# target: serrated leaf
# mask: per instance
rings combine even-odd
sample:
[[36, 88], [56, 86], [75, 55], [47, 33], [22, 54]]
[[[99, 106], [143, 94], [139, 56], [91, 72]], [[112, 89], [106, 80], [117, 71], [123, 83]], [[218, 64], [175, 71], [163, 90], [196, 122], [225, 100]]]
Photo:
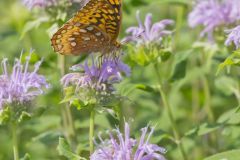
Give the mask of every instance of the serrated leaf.
[[88, 160], [86, 159], [81, 157], [75, 154], [71, 151], [71, 148], [67, 142], [64, 138], [59, 137], [59, 143], [57, 149], [59, 153], [61, 156], [65, 156], [67, 158], [71, 160]]
[[236, 150], [232, 150], [216, 154], [212, 156], [206, 158], [203, 160], [239, 160], [240, 158], [240, 149]]

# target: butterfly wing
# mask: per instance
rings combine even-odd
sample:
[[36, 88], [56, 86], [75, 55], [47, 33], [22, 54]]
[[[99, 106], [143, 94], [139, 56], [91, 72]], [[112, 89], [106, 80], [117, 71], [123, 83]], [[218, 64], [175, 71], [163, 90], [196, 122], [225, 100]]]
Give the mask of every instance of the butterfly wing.
[[103, 51], [105, 46], [109, 45], [116, 40], [119, 33], [121, 20], [121, 5], [120, 0], [90, 0], [81, 10], [76, 13], [76, 15], [60, 28], [53, 36], [51, 40], [54, 51], [61, 53], [59, 54], [70, 55], [72, 54], [77, 55], [83, 53], [87, 53]]
[[110, 41], [108, 36], [102, 33], [97, 27], [89, 25], [83, 25], [81, 29], [78, 27], [74, 26], [70, 24], [65, 24], [62, 28], [61, 27], [57, 33], [55, 33], [51, 40], [54, 51], [64, 55], [77, 55], [81, 53], [88, 53], [101, 51], [103, 47], [103, 43], [108, 42]]
[[122, 17], [122, 0], [105, 0], [111, 5], [106, 5], [100, 10], [107, 15], [105, 15], [106, 21], [106, 30], [107, 32], [110, 36], [112, 41], [116, 41], [117, 38], [119, 34], [121, 25]]

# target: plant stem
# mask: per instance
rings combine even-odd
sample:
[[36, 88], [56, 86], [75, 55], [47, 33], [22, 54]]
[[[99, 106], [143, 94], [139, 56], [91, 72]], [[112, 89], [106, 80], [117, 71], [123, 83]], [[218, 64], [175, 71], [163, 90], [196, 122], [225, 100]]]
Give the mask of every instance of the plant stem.
[[[210, 92], [209, 83], [205, 75], [202, 79], [203, 83], [203, 87], [205, 98], [205, 102], [204, 106], [209, 120], [211, 124], [215, 122], [215, 119], [213, 111], [211, 105], [211, 96]], [[210, 137], [210, 143], [211, 143], [215, 146], [216, 150], [219, 148], [218, 143], [218, 134], [215, 132], [214, 132], [209, 135]]]
[[177, 146], [178, 144], [178, 148], [179, 148], [181, 153], [184, 160], [188, 160], [186, 153], [182, 144], [179, 132], [177, 128], [177, 126], [173, 116], [173, 114], [170, 104], [168, 102], [167, 97], [162, 87], [161, 80], [160, 81], [160, 76], [159, 74], [157, 65], [154, 65], [156, 73], [158, 77], [159, 81], [159, 92], [161, 96], [161, 98], [163, 102], [163, 104], [167, 111], [168, 116], [170, 121], [174, 136]]
[[205, 98], [205, 103], [204, 105], [209, 119], [211, 123], [213, 123], [215, 118], [214, 119], [214, 115], [211, 107], [211, 97], [209, 85], [208, 81], [205, 75], [202, 79], [203, 83], [203, 87]]
[[184, 160], [187, 160], [188, 159], [185, 151], [181, 141], [180, 135], [178, 131], [176, 123], [173, 116], [172, 110], [167, 100], [165, 92], [163, 90], [162, 86], [159, 86], [159, 91], [161, 95], [162, 100], [164, 105], [167, 110], [168, 116], [169, 117], [172, 128], [173, 129], [174, 137], [179, 148]]
[[[67, 105], [60, 108], [63, 108], [61, 109], [63, 120], [63, 126], [65, 130], [67, 133], [67, 138], [70, 144], [71, 142], [71, 138], [75, 136], [75, 131], [72, 115], [70, 108], [71, 107]], [[65, 73], [65, 57], [61, 55], [59, 55], [58, 58], [58, 68], [59, 66], [61, 76], [63, 76]]]
[[63, 76], [65, 73], [65, 57], [63, 55], [59, 55], [58, 58], [58, 68], [59, 66], [61, 76]]
[[71, 137], [75, 137], [75, 127], [73, 121], [72, 113], [71, 112], [70, 107], [68, 104], [66, 107], [66, 113], [68, 121], [69, 133]]
[[91, 108], [90, 117], [90, 122], [89, 127], [90, 125], [89, 130], [89, 143], [90, 149], [89, 147], [90, 152], [90, 156], [93, 152], [94, 148], [93, 140], [94, 136], [94, 123], [95, 113], [94, 108]]
[[[181, 37], [180, 33], [183, 22], [184, 12], [184, 7], [183, 6], [179, 6], [177, 10], [177, 14], [176, 25], [176, 32], [175, 36], [176, 38], [175, 37], [176, 41], [174, 42], [181, 42], [180, 39], [181, 38], [180, 35]], [[176, 48], [176, 43], [175, 46]]]
[[199, 100], [200, 102], [199, 97], [200, 97], [199, 94], [199, 86], [198, 81], [194, 81], [196, 82], [192, 82], [192, 110], [193, 108], [192, 118], [195, 123], [198, 123], [199, 118], [198, 114], [199, 114], [200, 105]]
[[14, 160], [19, 160], [19, 156], [18, 145], [17, 130], [17, 124], [16, 123], [12, 123], [12, 133], [13, 147]]
[[122, 103], [120, 103], [119, 106], [119, 125], [120, 131], [124, 131], [124, 117], [123, 114], [124, 116], [123, 111]]

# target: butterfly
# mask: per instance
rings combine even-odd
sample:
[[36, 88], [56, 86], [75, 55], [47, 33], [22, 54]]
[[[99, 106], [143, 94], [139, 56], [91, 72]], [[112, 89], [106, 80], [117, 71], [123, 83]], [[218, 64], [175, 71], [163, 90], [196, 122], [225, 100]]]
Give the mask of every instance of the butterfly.
[[109, 53], [120, 48], [121, 43], [116, 40], [119, 34], [122, 17], [122, 0], [91, 0], [81, 9], [67, 22], [54, 34], [51, 40], [51, 44], [53, 47], [55, 52], [57, 52], [63, 55], [79, 55], [83, 53], [90, 53], [94, 52]]

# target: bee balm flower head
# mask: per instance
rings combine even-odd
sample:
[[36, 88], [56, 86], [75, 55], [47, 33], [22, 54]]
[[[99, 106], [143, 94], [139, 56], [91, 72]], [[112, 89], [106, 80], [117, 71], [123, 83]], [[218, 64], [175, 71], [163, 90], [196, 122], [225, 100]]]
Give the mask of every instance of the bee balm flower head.
[[47, 82], [45, 77], [44, 76], [37, 73], [42, 62], [43, 61], [39, 61], [36, 63], [33, 71], [29, 71], [29, 63], [31, 55], [31, 53], [26, 59], [26, 60], [25, 64], [21, 63], [21, 58], [19, 59], [15, 59], [14, 65], [13, 65], [12, 69], [8, 69], [8, 61], [7, 59], [3, 59], [1, 63], [2, 67], [2, 73], [0, 76], [0, 108], [1, 108], [5, 105], [10, 105], [13, 103], [19, 104], [23, 103], [28, 102], [34, 99], [35, 97], [44, 93], [43, 88], [49, 88], [49, 84]]

